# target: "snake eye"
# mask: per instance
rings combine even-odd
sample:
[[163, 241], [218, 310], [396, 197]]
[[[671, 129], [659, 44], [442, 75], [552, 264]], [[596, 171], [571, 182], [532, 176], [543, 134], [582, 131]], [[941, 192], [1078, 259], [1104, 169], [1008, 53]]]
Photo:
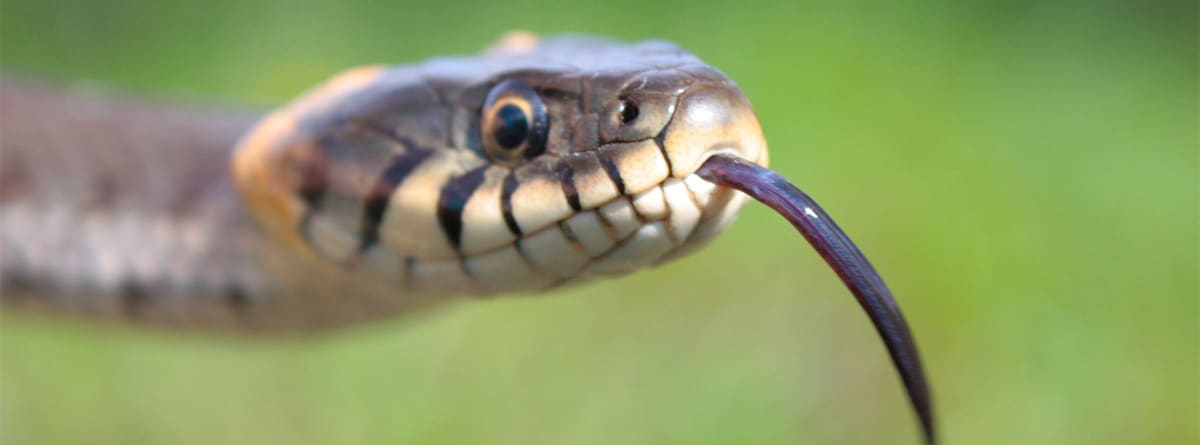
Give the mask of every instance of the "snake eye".
[[527, 139], [529, 132], [529, 120], [522, 109], [512, 104], [505, 104], [496, 112], [496, 125], [493, 131], [493, 136], [501, 148], [508, 150], [517, 148]]
[[629, 124], [636, 120], [639, 115], [640, 111], [638, 107], [637, 101], [631, 98], [625, 98], [621, 100], [618, 110], [620, 121], [624, 124]]
[[481, 139], [485, 154], [495, 162], [510, 166], [518, 164], [523, 160], [535, 157], [544, 152], [549, 123], [545, 106], [535, 91], [527, 85], [517, 80], [507, 80], [496, 85], [489, 93], [482, 109]]

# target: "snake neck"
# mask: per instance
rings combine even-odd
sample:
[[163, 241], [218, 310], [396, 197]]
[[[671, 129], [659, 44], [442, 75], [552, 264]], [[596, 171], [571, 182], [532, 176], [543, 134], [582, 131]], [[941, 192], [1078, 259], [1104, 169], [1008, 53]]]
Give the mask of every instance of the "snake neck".
[[157, 318], [154, 313], [191, 313], [199, 307], [225, 307], [253, 293], [264, 281], [249, 252], [259, 236], [243, 211], [229, 179], [227, 154], [241, 133], [254, 123], [254, 114], [173, 107], [118, 98], [93, 91], [64, 91], [7, 80], [0, 81], [0, 212], [0, 273], [4, 303], [130, 318]]

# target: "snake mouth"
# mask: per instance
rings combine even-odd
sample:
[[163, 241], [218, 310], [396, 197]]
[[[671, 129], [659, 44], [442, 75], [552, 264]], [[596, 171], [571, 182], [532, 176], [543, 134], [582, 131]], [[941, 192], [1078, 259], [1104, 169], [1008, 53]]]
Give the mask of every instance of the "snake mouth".
[[919, 355], [908, 326], [893, 296], [880, 276], [862, 253], [821, 207], [807, 195], [779, 174], [762, 166], [725, 154], [715, 154], [707, 159], [696, 172], [699, 177], [718, 185], [736, 189], [773, 209], [791, 223], [808, 241], [834, 270], [855, 297], [870, 319], [881, 337], [902, 380], [911, 403], [919, 419], [926, 443], [935, 444], [934, 421], [929, 391]]

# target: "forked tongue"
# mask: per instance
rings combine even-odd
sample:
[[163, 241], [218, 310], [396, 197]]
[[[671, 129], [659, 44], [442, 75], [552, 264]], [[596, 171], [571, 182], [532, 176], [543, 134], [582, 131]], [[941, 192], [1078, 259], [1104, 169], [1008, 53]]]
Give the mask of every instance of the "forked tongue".
[[926, 444], [935, 444], [934, 422], [928, 387], [919, 356], [910, 331], [891, 293], [877, 272], [850, 239], [812, 199], [777, 173], [759, 165], [729, 155], [715, 155], [706, 161], [696, 173], [709, 182], [741, 191], [775, 210], [797, 228], [833, 269], [853, 294], [873, 323], [886, 346], [903, 382], [910, 400], [919, 418]]

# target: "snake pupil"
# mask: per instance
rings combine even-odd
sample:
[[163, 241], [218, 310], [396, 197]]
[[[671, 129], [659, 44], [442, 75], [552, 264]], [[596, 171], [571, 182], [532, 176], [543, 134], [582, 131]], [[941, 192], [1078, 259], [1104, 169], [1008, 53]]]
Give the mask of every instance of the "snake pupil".
[[530, 128], [529, 121], [523, 110], [517, 106], [512, 104], [506, 104], [497, 111], [497, 124], [494, 130], [494, 136], [497, 143], [501, 146], [507, 149], [512, 149], [521, 145], [528, 136]]
[[619, 110], [621, 122], [624, 124], [628, 124], [634, 121], [639, 115], [640, 111], [635, 101], [631, 99], [622, 99]]

